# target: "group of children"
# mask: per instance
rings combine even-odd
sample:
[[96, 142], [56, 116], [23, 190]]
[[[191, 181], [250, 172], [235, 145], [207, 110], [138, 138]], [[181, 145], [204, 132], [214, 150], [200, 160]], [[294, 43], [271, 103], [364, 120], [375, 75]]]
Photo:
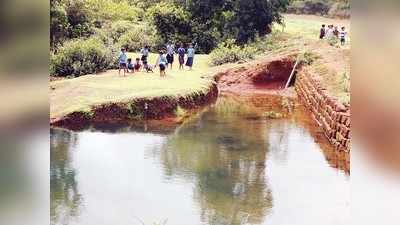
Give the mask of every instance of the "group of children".
[[340, 39], [341, 44], [342, 46], [346, 44], [347, 34], [346, 28], [343, 26], [340, 31], [336, 25], [334, 28], [334, 25], [328, 25], [328, 27], [327, 29], [325, 24], [323, 24], [320, 30], [320, 39], [329, 39], [327, 40], [334, 38]]
[[[149, 65], [147, 59], [149, 55], [150, 49], [148, 45], [140, 50], [141, 58], [136, 58], [135, 62], [132, 62], [132, 59], [127, 57], [126, 50], [125, 48], [121, 48], [121, 52], [118, 59], [119, 63], [119, 74], [121, 74], [121, 70], [123, 70], [123, 74], [137, 72], [142, 70], [148, 72], [153, 72], [153, 68], [158, 66], [160, 71], [160, 76], [162, 77], [166, 76], [165, 70], [167, 69], [169, 64], [171, 69], [174, 61], [174, 56], [176, 52], [178, 55], [179, 65], [179, 69], [184, 69], [185, 64], [191, 71], [193, 64], [195, 50], [192, 44], [189, 45], [188, 49], [184, 48], [183, 43], [175, 52], [175, 46], [169, 42], [164, 49], [159, 50], [159, 55], [154, 66]], [[187, 55], [186, 64], [185, 63], [185, 54]]]

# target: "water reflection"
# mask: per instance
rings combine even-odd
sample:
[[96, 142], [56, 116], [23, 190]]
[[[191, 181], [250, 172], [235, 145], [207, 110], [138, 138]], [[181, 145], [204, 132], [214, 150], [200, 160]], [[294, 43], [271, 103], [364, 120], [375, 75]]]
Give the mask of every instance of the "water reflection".
[[79, 215], [79, 209], [82, 201], [82, 197], [78, 190], [76, 176], [76, 171], [72, 164], [72, 152], [77, 140], [77, 134], [64, 130], [57, 130], [57, 132], [51, 129], [50, 136], [51, 151], [50, 158], [51, 158], [50, 165], [50, 189], [51, 199], [50, 212], [52, 224], [65, 224], [73, 218]]
[[258, 120], [252, 120], [244, 119], [255, 113], [238, 102], [221, 100], [217, 105], [201, 115], [198, 119], [185, 124], [173, 135], [168, 137], [167, 141], [160, 151], [160, 157], [166, 169], [166, 175], [171, 177], [178, 176], [183, 176], [196, 183], [194, 190], [194, 196], [201, 209], [202, 222], [209, 224], [242, 224], [246, 222], [259, 225], [267, 214], [272, 205], [272, 196], [265, 177], [265, 163], [268, 150], [266, 137], [266, 123]]

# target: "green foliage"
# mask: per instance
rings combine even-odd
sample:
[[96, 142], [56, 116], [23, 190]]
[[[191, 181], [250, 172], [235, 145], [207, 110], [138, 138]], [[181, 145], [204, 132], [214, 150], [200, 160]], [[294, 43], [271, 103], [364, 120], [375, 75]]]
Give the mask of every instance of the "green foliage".
[[[195, 42], [198, 42], [200, 46], [206, 50], [210, 51], [222, 40], [235, 39], [237, 44], [244, 44], [255, 39], [258, 36], [263, 36], [271, 31], [269, 27], [274, 22], [282, 23], [282, 19], [281, 12], [285, 11], [289, 3], [289, 0], [277, 0], [273, 1], [255, 0], [218, 1], [206, 0], [188, 0], [187, 7], [191, 14], [191, 18], [193, 30], [198, 34], [207, 36], [206, 49], [200, 41], [194, 38]], [[212, 31], [211, 36], [209, 31]]]
[[65, 8], [67, 15], [69, 26], [68, 34], [67, 34], [69, 39], [75, 38], [88, 37], [93, 33], [94, 24], [92, 24], [89, 17], [88, 18], [88, 13], [85, 8], [85, 1], [81, 0], [72, 0], [65, 4]]
[[350, 0], [294, 0], [288, 8], [287, 12], [297, 14], [310, 14], [327, 16], [331, 17], [350, 18]]
[[289, 0], [263, 1], [265, 0], [240, 0], [236, 1], [232, 1], [233, 3], [234, 15], [227, 23], [224, 30], [228, 29], [230, 33], [234, 34], [236, 39], [238, 43], [246, 43], [249, 41], [253, 41], [256, 36], [263, 36], [271, 32], [270, 31], [269, 26], [274, 22], [282, 23], [282, 17], [280, 12], [285, 11], [289, 3]]
[[155, 5], [148, 10], [147, 15], [151, 22], [156, 28], [158, 36], [160, 36], [162, 42], [165, 43], [169, 41], [176, 43], [182, 42], [186, 43], [191, 41], [189, 35], [191, 34], [190, 17], [189, 13], [182, 7], [171, 3], [166, 2], [162, 2]]
[[[52, 0], [50, 6], [50, 28], [51, 48], [54, 49], [64, 41], [68, 39], [79, 38], [86, 38], [94, 34], [100, 28], [106, 28], [110, 31], [111, 29], [114, 42], [121, 36], [123, 32], [128, 30], [130, 24], [138, 22], [139, 9], [128, 4], [128, 2], [123, 0], [119, 1], [115, 0], [71, 0], [67, 1], [59, 0]], [[119, 37], [115, 37], [116, 34]]]
[[232, 63], [240, 61], [245, 61], [250, 59], [254, 59], [255, 56], [257, 52], [257, 49], [253, 47], [247, 45], [241, 46], [239, 46], [235, 44], [235, 40], [231, 39], [228, 40], [222, 43], [215, 49], [210, 53], [211, 63], [213, 65], [220, 65], [226, 63]]
[[330, 8], [330, 2], [327, 0], [295, 0], [288, 8], [288, 12], [290, 13], [303, 14], [310, 14], [327, 15], [328, 12]]
[[121, 36], [118, 41], [118, 46], [122, 46], [126, 48], [129, 51], [138, 51], [146, 45], [151, 46], [155, 45], [156, 43], [157, 38], [151, 33], [152, 29], [146, 29], [146, 27], [141, 27], [137, 26], [137, 27], [131, 29]]
[[107, 21], [116, 21], [120, 20], [137, 21], [139, 13], [139, 9], [130, 5], [128, 1], [122, 0], [117, 1], [109, 0], [85, 0], [84, 7], [88, 15], [91, 19], [93, 21], [100, 23]]
[[[112, 51], [123, 46], [132, 51], [138, 50], [145, 45], [149, 45], [158, 48], [171, 41], [176, 44], [181, 43], [195, 43], [196, 53], [208, 53], [218, 46], [220, 47], [213, 53], [216, 57], [215, 64], [220, 64], [224, 62], [234, 62], [253, 58], [257, 47], [245, 44], [255, 40], [271, 31], [270, 26], [273, 22], [282, 22], [281, 12], [285, 10], [290, 0], [276, 0], [272, 1], [258, 0], [229, 0], [225, 1], [203, 0], [152, 0], [148, 1], [138, 0], [51, 0], [51, 22], [50, 26], [51, 32], [51, 42], [52, 58], [62, 62], [62, 56], [58, 56], [61, 49], [65, 52], [65, 48], [70, 48], [71, 43], [67, 40], [76, 39], [89, 39], [96, 38], [104, 47], [103, 51], [108, 51], [115, 55]], [[80, 75], [86, 72], [78, 65], [68, 67], [64, 66], [58, 68], [54, 74], [75, 74]], [[235, 40], [235, 45], [226, 46], [225, 43], [218, 45], [226, 40]], [[116, 63], [112, 63], [108, 66], [114, 67]], [[68, 46], [62, 47], [65, 41]], [[220, 60], [216, 58], [223, 55]]]
[[53, 4], [51, 4], [50, 11], [50, 42], [51, 48], [53, 48], [57, 45], [64, 41], [67, 36], [69, 27], [68, 19], [66, 10], [65, 9], [61, 3], [57, 1], [52, 1]]
[[304, 52], [301, 56], [301, 59], [300, 59], [303, 64], [310, 65], [314, 62], [320, 58], [319, 56], [314, 53], [308, 51]]
[[327, 40], [329, 44], [329, 45], [334, 46], [338, 45], [339, 41], [337, 37], [336, 36], [332, 36], [327, 39]]
[[333, 4], [332, 5], [329, 10], [328, 15], [331, 17], [348, 18], [350, 18], [350, 4], [349, 0], [342, 0], [344, 1], [340, 1]]
[[267, 35], [262, 37], [256, 36], [254, 41], [250, 42], [249, 45], [255, 48], [258, 52], [263, 53], [269, 51], [273, 51], [286, 46], [283, 45], [283, 42], [287, 40], [286, 39], [284, 33], [280, 31], [274, 30], [274, 31]]
[[106, 31], [108, 36], [113, 42], [114, 43], [118, 42], [121, 37], [129, 31], [133, 30], [135, 28], [135, 24], [130, 21], [124, 20], [119, 20], [115, 22], [114, 22], [109, 25], [104, 27], [103, 29]]
[[50, 61], [50, 71], [51, 75], [58, 76], [65, 76], [72, 75], [77, 76], [99, 72], [104, 70], [108, 68], [113, 62], [113, 56], [111, 52], [107, 50], [103, 43], [99, 39], [95, 38], [91, 38], [86, 40], [76, 39], [68, 41], [58, 50], [57, 54], [51, 54]]

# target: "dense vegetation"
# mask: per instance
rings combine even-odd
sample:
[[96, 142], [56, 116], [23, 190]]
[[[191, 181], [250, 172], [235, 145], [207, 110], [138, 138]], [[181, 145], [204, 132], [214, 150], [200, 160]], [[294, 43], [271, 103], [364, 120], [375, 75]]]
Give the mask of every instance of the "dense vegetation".
[[297, 14], [310, 14], [326, 16], [334, 18], [350, 18], [350, 0], [293, 0], [288, 8], [287, 12]]
[[[282, 23], [281, 13], [286, 10], [290, 0], [227, 0], [223, 1], [205, 0], [51, 0], [50, 21], [51, 75], [64, 76], [73, 75], [77, 76], [115, 67], [115, 57], [119, 48], [123, 46], [131, 51], [135, 51], [146, 45], [151, 46], [152, 50], [156, 50], [168, 42], [176, 43], [196, 43], [197, 53], [209, 53], [216, 48], [222, 49], [229, 42], [228, 48], [243, 49], [247, 44], [255, 41], [258, 37], [262, 37], [271, 32], [270, 26], [273, 22]], [[246, 51], [239, 51], [240, 54], [247, 54]]]

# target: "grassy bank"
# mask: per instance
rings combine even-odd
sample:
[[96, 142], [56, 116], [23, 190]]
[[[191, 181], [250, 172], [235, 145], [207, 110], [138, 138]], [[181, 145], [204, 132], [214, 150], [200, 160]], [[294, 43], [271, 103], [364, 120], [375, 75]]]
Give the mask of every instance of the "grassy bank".
[[[177, 65], [171, 70], [167, 70], [167, 77], [163, 78], [160, 77], [157, 69], [152, 73], [141, 72], [137, 73], [129, 74], [125, 77], [118, 75], [118, 71], [112, 70], [99, 74], [82, 76], [77, 78], [54, 81], [50, 83], [50, 115], [51, 119], [58, 119], [74, 112], [85, 112], [90, 113], [94, 106], [105, 104], [120, 103], [126, 103], [135, 99], [152, 99], [158, 97], [165, 97], [176, 98], [188, 96], [198, 93], [206, 93], [215, 81], [204, 76], [209, 68], [207, 55], [197, 55], [195, 59], [195, 65], [192, 71], [184, 71], [178, 70]], [[149, 61], [152, 65], [157, 58], [154, 54], [149, 57]], [[133, 53], [129, 53], [129, 57], [136, 58], [137, 54]]]

